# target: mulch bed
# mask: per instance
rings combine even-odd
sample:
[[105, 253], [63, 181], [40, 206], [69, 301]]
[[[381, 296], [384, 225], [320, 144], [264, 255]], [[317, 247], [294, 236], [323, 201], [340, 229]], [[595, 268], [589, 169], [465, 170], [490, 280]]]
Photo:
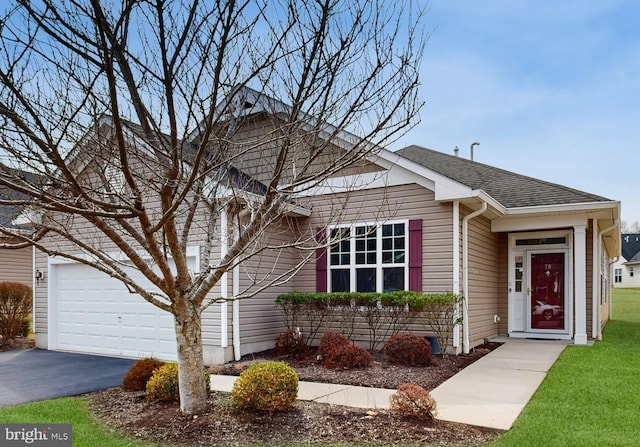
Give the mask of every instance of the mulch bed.
[[[439, 421], [425, 421], [395, 414], [387, 410], [365, 410], [333, 405], [299, 401], [293, 411], [282, 413], [261, 413], [239, 412], [232, 405], [226, 393], [215, 393], [209, 398], [207, 413], [193, 417], [183, 415], [176, 404], [147, 403], [143, 393], [125, 392], [120, 387], [87, 395], [91, 410], [97, 419], [114, 430], [132, 437], [151, 441], [177, 443], [185, 445], [232, 446], [263, 445], [267, 443], [303, 443], [316, 444], [339, 443], [358, 443], [368, 445], [382, 445], [477, 446], [485, 444], [495, 438], [496, 431], [466, 425]], [[374, 355], [372, 366], [365, 369], [337, 370], [326, 369], [312, 358], [303, 360], [286, 360], [298, 373], [301, 380], [396, 389], [400, 383], [416, 383], [430, 390], [499, 345], [493, 344], [481, 348], [469, 355], [437, 358], [437, 365], [426, 367], [406, 367], [389, 363], [382, 355]], [[258, 359], [275, 360], [271, 351], [245, 357], [241, 361], [214, 368], [212, 373], [238, 375], [248, 364]]]
[[16, 338], [18, 339], [6, 340], [0, 340], [0, 352], [28, 349], [35, 347], [35, 340], [27, 338]]

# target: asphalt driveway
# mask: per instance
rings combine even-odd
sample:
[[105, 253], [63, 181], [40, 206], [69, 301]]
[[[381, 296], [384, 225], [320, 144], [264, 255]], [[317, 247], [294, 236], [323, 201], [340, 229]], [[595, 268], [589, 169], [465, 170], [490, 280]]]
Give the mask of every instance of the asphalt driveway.
[[87, 393], [121, 385], [123, 379], [134, 360], [81, 354], [77, 354], [36, 349], [0, 352], [0, 407], [7, 407], [24, 403]]

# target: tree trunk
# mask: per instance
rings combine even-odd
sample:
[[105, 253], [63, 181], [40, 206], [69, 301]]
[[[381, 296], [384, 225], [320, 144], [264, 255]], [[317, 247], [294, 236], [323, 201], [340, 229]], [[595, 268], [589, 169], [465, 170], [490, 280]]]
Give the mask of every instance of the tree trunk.
[[181, 411], [186, 414], [198, 414], [205, 412], [208, 392], [205, 381], [201, 330], [201, 311], [185, 297], [175, 301], [175, 322], [179, 376], [179, 390]]

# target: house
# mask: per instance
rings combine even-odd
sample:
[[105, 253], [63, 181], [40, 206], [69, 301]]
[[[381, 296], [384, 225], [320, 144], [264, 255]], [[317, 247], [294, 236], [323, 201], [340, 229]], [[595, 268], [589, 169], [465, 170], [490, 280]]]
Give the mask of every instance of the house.
[[[202, 326], [205, 364], [214, 364], [273, 347], [275, 337], [285, 330], [281, 315], [273, 304], [278, 294], [293, 291], [378, 291], [406, 289], [428, 292], [452, 291], [465, 297], [462, 323], [455, 328], [450, 348], [459, 354], [500, 334], [515, 338], [560, 339], [583, 345], [600, 338], [610, 311], [610, 260], [620, 255], [620, 202], [417, 146], [413, 146], [394, 152], [382, 148], [355, 168], [338, 172], [319, 187], [301, 190], [287, 218], [273, 224], [264, 237], [285, 246], [292, 234], [310, 230], [329, 242], [339, 235], [343, 241], [319, 248], [315, 262], [306, 263], [287, 283], [278, 283], [251, 299], [211, 305], [204, 313]], [[176, 347], [171, 316], [132, 294], [116, 280], [85, 265], [66, 259], [38, 254], [36, 263], [47, 279], [36, 285], [36, 345], [41, 348], [131, 357], [150, 356], [174, 360]], [[251, 285], [252, 277], [275, 275], [301, 255], [284, 249], [276, 256], [265, 254], [253, 258], [223, 277], [211, 294], [230, 298]], [[247, 89], [242, 127], [235, 135], [256, 141], [272, 127], [275, 106], [284, 106]], [[254, 160], [267, 157], [262, 147], [259, 154], [247, 152], [237, 158], [233, 167], [259, 184], [263, 180]], [[193, 238], [188, 241], [187, 255], [194, 269], [198, 268], [204, 241]], [[220, 242], [218, 257], [227, 248], [232, 220], [224, 215], [219, 224]], [[354, 136], [342, 131], [334, 134], [334, 155], [348, 150]]]
[[613, 287], [620, 288], [636, 288], [640, 287], [640, 234], [634, 233], [632, 234], [622, 234], [621, 240], [622, 242], [622, 256], [616, 259], [612, 265], [613, 273]]
[[[34, 284], [34, 248], [30, 247], [15, 249], [0, 248], [0, 281], [20, 282], [30, 286]], [[10, 241], [11, 237], [7, 236], [2, 230], [14, 231], [19, 228], [16, 224], [15, 219], [22, 213], [22, 207], [4, 204], [0, 206], [0, 245], [4, 242]], [[18, 193], [11, 191], [0, 184], [0, 200], [14, 198]]]

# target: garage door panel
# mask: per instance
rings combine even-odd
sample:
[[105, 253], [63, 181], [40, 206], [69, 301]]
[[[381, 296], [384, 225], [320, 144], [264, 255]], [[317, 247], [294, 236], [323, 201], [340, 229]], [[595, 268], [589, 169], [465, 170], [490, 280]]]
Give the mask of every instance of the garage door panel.
[[[70, 351], [138, 358], [152, 356], [167, 360], [176, 360], [176, 347], [173, 317], [169, 314], [152, 305], [136, 294], [131, 294], [125, 286], [118, 281], [90, 267], [80, 264], [58, 264], [52, 272], [56, 277], [54, 282], [55, 286], [52, 298], [56, 300], [57, 313], [56, 336], [57, 341], [55, 349]], [[131, 275], [138, 283], [146, 286], [148, 290], [154, 290], [153, 286], [137, 272], [132, 271]]]

